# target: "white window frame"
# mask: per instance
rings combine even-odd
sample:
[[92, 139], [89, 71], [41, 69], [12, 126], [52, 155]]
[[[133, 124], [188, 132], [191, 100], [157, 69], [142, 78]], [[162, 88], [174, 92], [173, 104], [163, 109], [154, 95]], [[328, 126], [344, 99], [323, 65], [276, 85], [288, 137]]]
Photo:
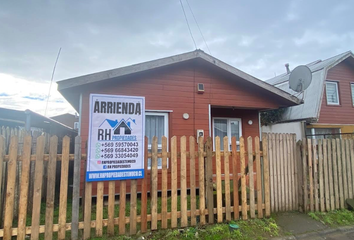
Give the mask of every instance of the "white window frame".
[[[240, 118], [230, 118], [218, 117], [214, 117], [213, 119], [212, 117], [213, 127], [212, 125], [213, 135], [213, 147], [215, 151], [215, 133], [214, 128], [215, 124], [215, 120], [227, 120], [227, 135], [229, 143], [228, 145], [229, 147], [229, 151], [231, 150], [231, 146], [230, 148], [231, 142], [231, 121], [239, 121], [239, 128], [240, 138], [242, 135], [242, 119]], [[239, 145], [239, 141], [236, 141], [237, 146]]]
[[354, 90], [353, 92], [354, 88], [354, 83], [352, 83], [354, 82], [350, 83], [351, 91], [352, 105], [354, 108]]
[[[166, 112], [158, 111], [146, 110], [145, 113], [145, 117], [148, 116], [164, 116], [164, 130], [165, 136], [167, 139], [167, 151], [169, 150], [169, 146], [168, 142], [169, 140], [169, 115], [167, 111]], [[161, 149], [162, 149], [162, 144], [158, 144], [158, 150]], [[148, 150], [151, 150], [152, 146], [151, 144], [148, 144]], [[167, 168], [169, 168], [169, 162], [167, 158]], [[151, 165], [150, 167], [148, 164], [147, 169], [151, 169]], [[162, 169], [162, 166], [158, 166], [158, 169]]]
[[[338, 86], [338, 82], [332, 81], [326, 81], [326, 99], [327, 105], [340, 105], [339, 94]], [[336, 89], [337, 99], [338, 101], [334, 103], [330, 102], [328, 102], [327, 87], [328, 84], [332, 84], [335, 85]]]

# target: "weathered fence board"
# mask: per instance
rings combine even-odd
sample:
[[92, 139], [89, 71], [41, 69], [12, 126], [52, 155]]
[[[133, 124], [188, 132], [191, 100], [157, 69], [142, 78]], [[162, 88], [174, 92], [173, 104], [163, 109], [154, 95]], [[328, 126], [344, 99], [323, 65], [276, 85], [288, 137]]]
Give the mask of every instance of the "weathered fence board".
[[336, 147], [337, 159], [338, 175], [339, 193], [339, 198], [340, 206], [343, 210], [344, 208], [344, 202], [345, 204], [344, 198], [345, 194], [344, 196], [343, 181], [343, 172], [342, 165], [341, 152], [340, 139], [336, 139]]
[[7, 179], [6, 196], [5, 206], [4, 225], [4, 240], [11, 240], [11, 235], [12, 235], [11, 231], [13, 220], [14, 197], [14, 193], [16, 182], [16, 176], [17, 156], [18, 144], [18, 140], [17, 136], [13, 136], [10, 141], [9, 156]]
[[180, 161], [181, 161], [180, 165], [181, 191], [180, 201], [181, 205], [181, 227], [186, 227], [188, 226], [187, 209], [187, 177], [186, 150], [186, 137], [184, 136], [180, 138], [181, 148], [181, 157]]
[[[81, 161], [81, 137], [76, 135], [75, 140], [75, 147], [74, 152], [75, 157], [74, 159], [73, 180], [73, 184], [72, 205], [72, 217], [71, 236], [72, 240], [76, 240], [79, 239], [79, 230], [80, 202], [80, 193]], [[49, 171], [48, 172], [48, 176], [50, 176]], [[56, 160], [56, 155], [55, 158]]]
[[205, 174], [204, 167], [205, 167], [204, 162], [204, 139], [203, 137], [199, 137], [198, 139], [198, 143], [199, 167], [199, 202], [200, 220], [200, 224], [205, 224], [205, 178], [204, 179]]
[[257, 208], [258, 218], [263, 218], [263, 214], [262, 203], [263, 203], [262, 196], [262, 187], [261, 168], [261, 162], [260, 153], [260, 149], [259, 136], [255, 137], [255, 146], [256, 160], [256, 164], [257, 182]]
[[195, 161], [195, 139], [192, 135], [189, 139], [190, 146], [189, 144], [190, 157], [190, 199], [191, 221], [191, 226], [195, 226], [197, 224], [196, 219], [196, 214], [195, 216], [196, 208], [196, 183], [196, 176], [195, 178], [196, 173], [195, 168], [196, 168]]
[[172, 229], [177, 227], [177, 137], [173, 136], [171, 140], [171, 158], [172, 156], [171, 163], [171, 225]]
[[61, 178], [60, 189], [59, 210], [59, 218], [58, 223], [59, 225], [58, 240], [65, 239], [66, 225], [67, 202], [68, 184], [69, 159], [70, 147], [70, 139], [67, 135], [63, 138], [62, 153], [63, 155], [61, 163]]
[[241, 162], [240, 160], [241, 168], [241, 189], [242, 207], [242, 219], [245, 220], [248, 218], [247, 215], [247, 201], [246, 182], [246, 172], [245, 157], [244, 142], [244, 138], [242, 137], [240, 137], [240, 156]]
[[[238, 220], [240, 216], [239, 213], [239, 191], [235, 190], [239, 188], [238, 182], [239, 183], [238, 179], [237, 162], [238, 160], [236, 154], [233, 154], [232, 157], [232, 162], [233, 180], [233, 193], [234, 207], [233, 212], [234, 210], [234, 219], [237, 220]], [[232, 137], [231, 142], [232, 147], [232, 151], [233, 153], [237, 152], [236, 139], [236, 137]]]
[[96, 224], [95, 228], [96, 232], [96, 236], [101, 237], [103, 232], [103, 198], [104, 186], [104, 182], [99, 182], [97, 183], [97, 187], [96, 206]]
[[162, 201], [161, 205], [162, 213], [162, 220], [161, 225], [162, 229], [166, 229], [168, 227], [167, 214], [167, 189], [168, 184], [167, 165], [167, 139], [166, 137], [162, 137], [162, 154], [163, 152], [162, 161]]
[[228, 137], [224, 137], [223, 141], [224, 145], [223, 147], [224, 149], [224, 172], [225, 180], [224, 178], [225, 188], [225, 199], [226, 217], [226, 221], [231, 221], [231, 208], [230, 189], [230, 176], [229, 165], [230, 167], [229, 160], [229, 144]]
[[[46, 137], [42, 136], [37, 139], [36, 157], [36, 159], [34, 182], [33, 204], [32, 215], [31, 239], [33, 240], [37, 240], [39, 237], [40, 216], [41, 202], [42, 191], [43, 173], [43, 158], [44, 150], [45, 138]], [[59, 213], [60, 215], [60, 210]]]
[[157, 157], [158, 147], [158, 140], [156, 136], [154, 136], [152, 142], [152, 148], [151, 169], [151, 193], [150, 191], [151, 197], [151, 215], [152, 219], [151, 224], [151, 229], [156, 231], [157, 227], [157, 200], [158, 194], [157, 190], [158, 182], [158, 161]]
[[[50, 142], [50, 153], [49, 151], [50, 156], [48, 164], [48, 176], [47, 191], [46, 206], [45, 235], [45, 239], [51, 240], [53, 236], [53, 216], [54, 212], [55, 190], [55, 178], [57, 162], [58, 139], [57, 136], [52, 136]], [[28, 179], [29, 167], [30, 160], [28, 156], [28, 162], [23, 162], [22, 167], [26, 166], [27, 171], [23, 168], [26, 172], [27, 176], [24, 177]], [[28, 181], [24, 186], [27, 196], [28, 186]], [[30, 151], [30, 149], [25, 149], [24, 147], [24, 151]], [[29, 145], [25, 143], [25, 148]], [[25, 215], [23, 219], [26, 219]], [[21, 185], [21, 190], [23, 189]], [[24, 235], [24, 230], [23, 233]]]
[[215, 140], [216, 164], [216, 182], [217, 200], [217, 222], [220, 223], [221, 223], [223, 219], [222, 208], [222, 189], [221, 172], [220, 145], [220, 138], [216, 136]]
[[263, 164], [264, 170], [263, 168], [264, 174], [264, 179], [265, 205], [265, 213], [266, 217], [269, 217], [271, 213], [270, 202], [270, 194], [269, 175], [269, 168], [270, 170], [269, 164], [268, 145], [267, 137], [263, 135], [262, 139], [263, 157]]
[[321, 138], [318, 142], [318, 158], [319, 164], [318, 162], [319, 170], [319, 186], [320, 200], [319, 198], [320, 204], [320, 209], [323, 213], [325, 211], [324, 194], [324, 190], [323, 173], [323, 160], [322, 145], [322, 141]]

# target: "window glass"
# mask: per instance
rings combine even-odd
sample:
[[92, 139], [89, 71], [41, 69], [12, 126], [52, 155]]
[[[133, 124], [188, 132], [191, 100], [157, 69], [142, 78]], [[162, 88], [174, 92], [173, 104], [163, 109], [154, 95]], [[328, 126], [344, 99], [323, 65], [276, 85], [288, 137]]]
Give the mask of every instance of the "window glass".
[[145, 132], [145, 134], [148, 138], [148, 142], [149, 146], [152, 142], [152, 139], [155, 135], [158, 139], [158, 144], [162, 144], [161, 143], [162, 136], [164, 136], [164, 127], [165, 129], [164, 122], [164, 116], [152, 115], [146, 115]]
[[231, 122], [230, 120], [231, 128], [231, 137], [236, 137], [236, 140], [239, 141], [240, 136], [240, 132], [239, 121], [236, 121], [232, 120]]
[[220, 149], [223, 150], [223, 138], [226, 136], [228, 136], [227, 131], [227, 119], [215, 119], [214, 122], [214, 135], [215, 137], [218, 136], [220, 137]]
[[[148, 150], [151, 154], [151, 149], [152, 139], [155, 135], [157, 137], [158, 141], [158, 152], [161, 153], [162, 151], [162, 136], [164, 136], [168, 138], [168, 117], [167, 113], [156, 113], [146, 112], [145, 121], [145, 134], [148, 138]], [[162, 159], [158, 157], [158, 169], [162, 168]], [[151, 160], [149, 157], [148, 162], [148, 168], [151, 168]]]
[[323, 139], [340, 138], [340, 129], [338, 128], [317, 128], [315, 129], [316, 139]]
[[[236, 136], [237, 142], [238, 145], [240, 136], [242, 136], [241, 125], [241, 119], [218, 118], [214, 119], [213, 120], [213, 132], [214, 138], [218, 136], [220, 137], [220, 149], [224, 151], [224, 147], [223, 139], [226, 135], [228, 137], [229, 143], [229, 149], [231, 149], [231, 138]], [[215, 148], [215, 144], [214, 142], [214, 146]]]
[[335, 82], [327, 82], [326, 85], [326, 90], [327, 104], [337, 105], [339, 104], [338, 87], [337, 83]]
[[314, 136], [311, 130], [311, 128], [307, 128], [306, 131], [306, 135], [308, 138], [325, 139], [331, 139], [340, 138], [341, 136], [340, 128], [315, 128], [314, 131]]

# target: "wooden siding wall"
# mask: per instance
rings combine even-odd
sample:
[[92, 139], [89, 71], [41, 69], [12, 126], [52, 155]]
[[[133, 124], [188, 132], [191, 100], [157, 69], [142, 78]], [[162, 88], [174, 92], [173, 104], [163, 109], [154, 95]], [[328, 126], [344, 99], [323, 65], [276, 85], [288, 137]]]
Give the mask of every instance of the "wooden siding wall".
[[[118, 80], [110, 80], [105, 83], [97, 85], [93, 85], [88, 89], [84, 90], [82, 102], [82, 121], [81, 130], [83, 153], [86, 153], [86, 144], [88, 135], [89, 113], [88, 109], [89, 105], [89, 93], [95, 93], [145, 96], [146, 106], [146, 110], [170, 110], [169, 117], [169, 136], [175, 136], [179, 138], [182, 136], [196, 136], [196, 129], [204, 129], [205, 136], [209, 136], [209, 103], [213, 106], [230, 106], [229, 110], [232, 111], [231, 107], [238, 108], [250, 108], [255, 110], [242, 110], [242, 115], [232, 114], [233, 117], [240, 117], [244, 119], [242, 132], [244, 136], [257, 136], [259, 131], [258, 120], [258, 109], [276, 108], [280, 105], [277, 99], [269, 97], [269, 93], [259, 90], [240, 79], [232, 79], [228, 76], [223, 75], [199, 65], [191, 63], [168, 67], [155, 71], [137, 75]], [[196, 90], [196, 85], [203, 82], [205, 90], [204, 94], [198, 94]], [[190, 117], [187, 121], [182, 118], [182, 113], [188, 113]], [[81, 170], [82, 176], [81, 180], [83, 189], [84, 175], [84, 169]], [[246, 123], [252, 118], [254, 124], [251, 126]], [[97, 186], [93, 185], [93, 195]], [[85, 167], [84, 162], [82, 162], [82, 167]]]
[[348, 64], [345, 61], [330, 69], [327, 74], [327, 80], [334, 81], [338, 81], [339, 83], [338, 85], [340, 105], [327, 105], [325, 86], [324, 87], [324, 91], [321, 108], [320, 115], [318, 123], [327, 124], [354, 124], [354, 111], [353, 104], [351, 96], [351, 90], [350, 83], [354, 83], [354, 67]]

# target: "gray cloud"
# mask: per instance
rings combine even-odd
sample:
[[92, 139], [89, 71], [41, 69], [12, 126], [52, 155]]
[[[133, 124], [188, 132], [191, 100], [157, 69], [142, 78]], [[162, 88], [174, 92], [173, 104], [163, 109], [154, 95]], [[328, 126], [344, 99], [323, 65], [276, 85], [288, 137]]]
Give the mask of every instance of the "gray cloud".
[[[57, 68], [55, 79], [58, 80], [122, 66], [193, 50], [194, 48], [178, 0], [170, 1], [157, 0], [151, 1], [38, 1], [34, 2], [0, 1], [0, 72], [34, 81], [49, 81], [58, 49], [62, 46], [62, 52]], [[284, 63], [289, 62], [292, 67], [321, 58], [326, 58], [345, 51], [353, 49], [354, 37], [354, 28], [351, 11], [354, 6], [354, 1], [324, 1], [320, 0], [306, 1], [302, 0], [282, 1], [206, 1], [188, 0], [191, 6], [207, 41], [213, 55], [226, 62], [261, 79], [265, 79], [284, 72]], [[185, 7], [198, 47], [207, 50], [184, 0]]]

